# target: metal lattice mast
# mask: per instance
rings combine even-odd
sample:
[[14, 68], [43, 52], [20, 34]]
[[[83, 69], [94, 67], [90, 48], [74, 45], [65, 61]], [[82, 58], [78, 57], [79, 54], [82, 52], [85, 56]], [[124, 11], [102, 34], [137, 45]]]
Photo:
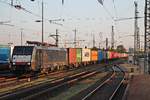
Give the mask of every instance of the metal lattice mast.
[[106, 51], [108, 48], [108, 38], [106, 38]]
[[77, 34], [77, 29], [73, 30], [74, 32], [74, 48], [78, 47], [77, 46], [76, 42], [77, 44], [77, 38], [76, 40]]
[[138, 53], [140, 50], [140, 40], [139, 33], [138, 20], [138, 5], [136, 1], [134, 2], [135, 6], [135, 16], [134, 29], [135, 29], [134, 34], [134, 64], [137, 59], [138, 61], [137, 56], [138, 58]]
[[139, 53], [141, 49], [140, 46], [140, 28], [138, 26], [137, 31], [137, 45], [138, 51]]
[[95, 35], [93, 33], [93, 49], [95, 46]]
[[112, 26], [112, 30], [111, 39], [111, 49], [114, 49], [114, 26]]
[[[150, 55], [150, 0], [145, 0], [145, 45], [144, 46], [145, 56], [146, 54], [145, 59], [145, 63], [146, 61], [145, 65], [150, 66], [150, 64], [149, 59], [150, 59], [148, 55], [149, 53]], [[148, 66], [148, 72], [150, 68]]]
[[137, 15], [138, 17], [137, 12], [137, 2], [134, 2], [135, 6], [135, 16], [134, 29], [134, 53], [136, 56], [137, 48], [137, 23], [138, 25], [137, 19]]

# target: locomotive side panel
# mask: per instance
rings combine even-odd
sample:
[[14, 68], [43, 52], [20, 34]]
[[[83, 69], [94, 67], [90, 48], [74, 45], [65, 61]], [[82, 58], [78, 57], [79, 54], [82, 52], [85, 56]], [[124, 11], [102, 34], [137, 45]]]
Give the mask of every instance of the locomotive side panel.
[[42, 59], [41, 61], [42, 57], [42, 53], [41, 49], [34, 48], [36, 49], [33, 50], [32, 57], [31, 66], [33, 71], [40, 71], [41, 67]]
[[46, 50], [42, 50], [43, 54], [43, 62], [42, 69], [47, 70], [53, 70], [58, 69], [58, 70], [63, 68], [65, 64], [66, 66], [67, 64], [67, 59], [66, 50], [64, 49], [44, 49]]

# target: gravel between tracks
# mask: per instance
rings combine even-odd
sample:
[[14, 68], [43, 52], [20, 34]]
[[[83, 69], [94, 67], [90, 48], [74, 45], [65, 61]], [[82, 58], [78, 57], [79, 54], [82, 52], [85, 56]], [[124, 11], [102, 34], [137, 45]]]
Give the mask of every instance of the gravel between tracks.
[[80, 81], [76, 83], [65, 91], [64, 91], [55, 97], [49, 98], [49, 100], [67, 100], [73, 96], [78, 94], [79, 93], [83, 90], [89, 87], [94, 84], [103, 77], [106, 76], [107, 72], [102, 72], [104, 73], [99, 73], [91, 77], [84, 80]]

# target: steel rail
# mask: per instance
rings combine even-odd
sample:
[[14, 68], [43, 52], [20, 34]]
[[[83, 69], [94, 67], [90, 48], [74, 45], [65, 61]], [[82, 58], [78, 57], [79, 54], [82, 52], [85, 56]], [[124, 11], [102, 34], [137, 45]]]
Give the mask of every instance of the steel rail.
[[[23, 83], [36, 80], [37, 78], [41, 78], [46, 77], [46, 75], [44, 74], [40, 74], [42, 73], [38, 74], [37, 76], [23, 76], [23, 77], [18, 79], [17, 77], [10, 78], [2, 77], [1, 76], [0, 84], [0, 88], [4, 88], [10, 86], [12, 86], [13, 83], [15, 85], [22, 84], [23, 81]], [[72, 71], [76, 71], [78, 69], [68, 69], [70, 70], [66, 70], [53, 72], [48, 73], [47, 76], [53, 75], [60, 74], [61, 73], [65, 73], [65, 71], [68, 72]], [[64, 77], [59, 77], [61, 78], [57, 78], [56, 80], [62, 78]]]
[[[116, 72], [113, 66], [112, 70], [113, 68], [113, 74], [106, 80], [102, 83], [96, 88], [91, 92], [82, 98], [82, 100], [87, 100], [93, 95], [101, 88], [109, 81], [116, 75]], [[124, 73], [122, 80], [121, 78], [121, 83], [120, 81], [118, 86], [117, 84], [117, 87], [110, 97], [109, 96], [109, 100], [113, 100], [112, 99], [121, 85], [123, 82], [125, 78], [125, 73], [122, 71], [120, 71]], [[120, 67], [119, 69], [121, 70]]]
[[51, 91], [51, 92], [56, 90], [54, 89], [57, 89], [62, 87], [68, 84], [70, 84], [80, 80], [91, 76], [99, 72], [97, 71], [94, 72], [91, 72], [86, 74], [82, 76], [78, 76], [77, 78], [67, 81], [61, 84], [59, 84], [53, 87], [45, 89], [45, 90], [39, 92], [32, 95], [28, 96], [24, 98], [23, 99], [23, 100], [27, 100], [35, 98], [37, 98], [35, 97], [43, 94], [49, 91]]
[[[96, 69], [94, 69], [94, 70], [82, 72], [79, 74], [79, 73], [75, 75], [73, 75], [74, 77], [70, 76], [67, 78], [63, 78], [58, 80], [60, 81], [55, 80], [55, 82], [51, 82], [46, 84], [42, 84], [29, 89], [28, 91], [28, 89], [21, 91], [19, 91], [15, 93], [4, 95], [1, 97], [0, 98], [0, 99], [4, 98], [2, 99], [11, 98], [15, 98], [17, 95], [19, 98], [30, 99], [28, 98], [33, 98], [38, 95], [46, 92], [46, 91], [55, 89], [66, 84], [68, 84], [81, 79], [81, 78], [85, 78], [88, 77], [88, 75], [86, 74], [93, 75], [89, 73], [97, 74], [95, 73], [102, 71], [99, 69], [99, 71]], [[33, 91], [42, 87], [43, 90], [39, 91], [41, 92], [37, 91], [36, 93], [28, 94], [26, 94], [30, 92], [29, 91], [31, 92], [33, 89]], [[53, 84], [52, 87], [46, 88], [45, 90], [45, 86], [47, 87], [48, 84]], [[22, 97], [23, 96], [20, 95], [27, 95]], [[82, 77], [85, 75], [86, 77]], [[62, 84], [59, 83], [62, 82]], [[57, 85], [54, 85], [55, 84]]]
[[[113, 93], [109, 99], [110, 100], [112, 100], [115, 95], [116, 94], [118, 89], [120, 88], [121, 84], [123, 84], [123, 83], [125, 79], [125, 73], [126, 72], [122, 71], [124, 74], [124, 75], [121, 81]], [[118, 66], [118, 68], [119, 68], [119, 67]], [[121, 70], [121, 69], [120, 68], [120, 70]]]
[[113, 72], [111, 76], [101, 84], [91, 92], [83, 98], [82, 99], [82, 100], [86, 100], [87, 99], [92, 95], [100, 88], [110, 80], [114, 77], [115, 73], [114, 67], [113, 69], [112, 67], [113, 71]]

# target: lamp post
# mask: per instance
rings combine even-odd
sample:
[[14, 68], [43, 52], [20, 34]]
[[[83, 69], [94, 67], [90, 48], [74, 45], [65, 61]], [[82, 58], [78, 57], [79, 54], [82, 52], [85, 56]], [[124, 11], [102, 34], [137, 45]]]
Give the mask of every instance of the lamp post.
[[19, 29], [21, 30], [21, 47], [23, 44], [23, 37], [22, 39], [23, 35], [23, 28]]
[[[40, 20], [36, 20], [36, 22], [42, 22], [42, 40], [41, 43], [42, 41], [42, 45], [43, 47], [44, 39], [44, 5], [43, 0], [42, 1], [42, 19]], [[43, 66], [44, 68], [43, 63], [43, 59], [44, 61], [43, 56], [43, 51], [41, 54], [42, 58], [41, 56], [41, 66], [44, 70]], [[35, 0], [30, 0], [33, 1]]]
[[[42, 37], [41, 35], [42, 39], [41, 41], [43, 45], [44, 40], [44, 5], [43, 0], [42, 1], [41, 5], [42, 3], [42, 19], [40, 20], [36, 20], [36, 22], [42, 22]], [[32, 0], [30, 1], [35, 1], [33, 0]]]
[[76, 38], [77, 29], [76, 29], [74, 30], [73, 30], [75, 35], [74, 36], [74, 48], [76, 48], [76, 41], [77, 43]]
[[42, 1], [42, 45], [44, 41], [44, 19], [43, 21], [44, 17], [44, 9], [43, 4], [43, 0]]

